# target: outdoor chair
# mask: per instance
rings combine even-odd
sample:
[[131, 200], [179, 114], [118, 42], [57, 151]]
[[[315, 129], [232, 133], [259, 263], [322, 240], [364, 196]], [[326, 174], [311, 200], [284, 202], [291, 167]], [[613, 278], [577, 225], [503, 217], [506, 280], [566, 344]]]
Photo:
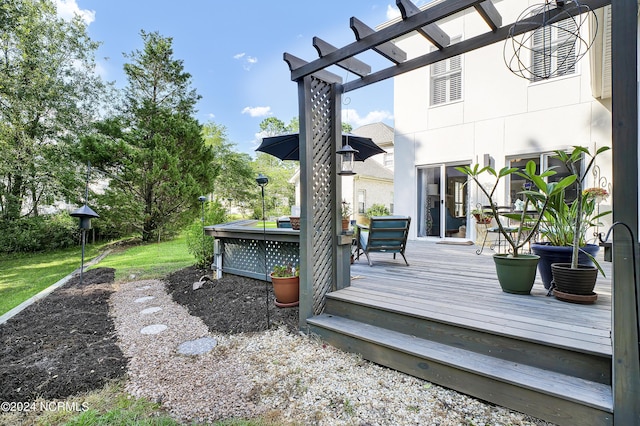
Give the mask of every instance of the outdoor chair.
[[[484, 239], [481, 247], [476, 252], [479, 256], [482, 252], [488, 239], [488, 234], [495, 234], [496, 237], [491, 241], [490, 249], [494, 250], [499, 253], [501, 252], [501, 247], [504, 246], [505, 253], [508, 249], [508, 242], [502, 239], [502, 235], [497, 224], [493, 225], [493, 220], [491, 224], [485, 224], [485, 230]], [[496, 209], [498, 214], [511, 213], [514, 211], [510, 206], [497, 206]], [[508, 232], [512, 234], [516, 232], [518, 228], [507, 223], [507, 225], [503, 228]], [[483, 206], [483, 211], [488, 212], [484, 214], [491, 212], [491, 206]]]
[[395, 260], [397, 253], [401, 254], [407, 266], [409, 265], [405, 256], [406, 243], [411, 219], [409, 216], [381, 216], [377, 217], [371, 217], [369, 226], [358, 224], [357, 247], [357, 251], [356, 260], [358, 260], [361, 252], [364, 253], [370, 266], [374, 266], [369, 256], [369, 252], [375, 252], [392, 253]]
[[276, 219], [277, 228], [292, 228], [292, 225], [289, 217], [280, 217]]

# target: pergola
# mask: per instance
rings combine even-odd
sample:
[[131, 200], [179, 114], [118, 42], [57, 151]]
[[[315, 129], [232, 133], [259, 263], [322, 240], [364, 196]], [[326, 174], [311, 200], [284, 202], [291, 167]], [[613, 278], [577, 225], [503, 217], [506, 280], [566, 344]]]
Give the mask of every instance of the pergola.
[[[339, 49], [316, 37], [313, 42], [321, 57], [309, 63], [285, 52], [284, 59], [290, 66], [292, 80], [298, 83], [300, 134], [301, 222], [300, 241], [300, 327], [305, 328], [307, 319], [322, 312], [327, 292], [349, 286], [349, 253], [352, 236], [341, 234], [339, 203], [341, 199], [336, 152], [341, 146], [341, 96], [345, 93], [507, 39], [512, 23], [503, 23], [502, 18], [490, 0], [444, 0], [423, 11], [408, 0], [396, 0], [402, 14], [402, 20], [376, 31], [354, 17], [349, 21], [357, 40]], [[612, 27], [612, 72], [613, 220], [628, 225], [635, 237], [621, 229], [613, 234], [613, 297], [612, 316], [614, 421], [616, 425], [640, 424], [640, 363], [638, 338], [634, 268], [639, 261], [631, 256], [633, 245], [638, 245], [638, 145], [637, 18], [638, 6], [636, 0], [582, 0], [581, 4], [589, 6], [592, 10], [611, 5]], [[438, 21], [467, 9], [476, 11], [488, 25], [485, 33], [451, 45], [449, 36], [439, 28]], [[393, 44], [392, 40], [414, 31], [418, 32], [438, 49], [433, 52], [408, 60], [407, 55]], [[371, 67], [354, 57], [370, 49], [390, 61], [389, 67], [372, 72]], [[345, 69], [358, 77], [344, 84], [341, 78], [325, 69], [335, 65]], [[520, 34], [534, 29], [518, 25]], [[558, 12], [565, 1], [558, 1]]]

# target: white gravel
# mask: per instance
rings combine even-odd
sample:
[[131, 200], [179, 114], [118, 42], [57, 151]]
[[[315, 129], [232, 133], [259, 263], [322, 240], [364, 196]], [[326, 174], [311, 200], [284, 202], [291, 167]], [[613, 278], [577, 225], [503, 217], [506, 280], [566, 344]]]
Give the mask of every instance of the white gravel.
[[[158, 402], [176, 418], [187, 423], [262, 416], [279, 424], [334, 425], [550, 425], [545, 422], [502, 408], [483, 403], [475, 399], [404, 374], [363, 360], [358, 355], [342, 352], [311, 337], [292, 334], [283, 329], [253, 334], [235, 335], [213, 335], [199, 318], [192, 316], [166, 294], [164, 283], [156, 280], [123, 283], [110, 300], [121, 348], [129, 360], [126, 390], [132, 395]], [[182, 355], [179, 351], [180, 344], [201, 338], [212, 338], [218, 343], [211, 350], [200, 355]], [[140, 333], [143, 328], [157, 324], [167, 325], [167, 329], [151, 335]], [[148, 307], [162, 307], [159, 311], [150, 312]], [[141, 296], [154, 298], [139, 303]]]

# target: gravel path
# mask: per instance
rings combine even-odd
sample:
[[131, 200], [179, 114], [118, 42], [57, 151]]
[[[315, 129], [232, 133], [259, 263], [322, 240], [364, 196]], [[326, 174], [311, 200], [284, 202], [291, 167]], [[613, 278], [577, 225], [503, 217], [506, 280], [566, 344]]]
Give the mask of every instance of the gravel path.
[[[163, 281], [151, 280], [125, 283], [112, 296], [110, 302], [120, 346], [125, 355], [129, 357], [127, 391], [133, 395], [159, 402], [178, 419], [187, 422], [209, 422], [223, 419], [262, 416], [279, 424], [337, 425], [545, 425], [549, 424], [503, 408], [493, 406], [415, 378], [371, 363], [305, 336], [292, 334], [283, 328], [264, 332], [232, 335], [212, 335], [200, 318], [191, 315], [167, 294]], [[199, 355], [183, 355], [179, 345], [202, 338], [215, 339], [216, 347]], [[181, 348], [199, 346], [192, 343]]]

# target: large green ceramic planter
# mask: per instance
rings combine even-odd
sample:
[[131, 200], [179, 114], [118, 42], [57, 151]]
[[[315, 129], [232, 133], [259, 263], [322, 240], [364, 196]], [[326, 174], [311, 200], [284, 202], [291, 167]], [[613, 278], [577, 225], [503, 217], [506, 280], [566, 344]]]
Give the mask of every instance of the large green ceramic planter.
[[519, 254], [516, 258], [506, 254], [494, 254], [493, 257], [499, 282], [503, 291], [508, 293], [529, 295], [533, 286], [536, 275], [536, 270], [539, 259], [539, 256], [530, 254]]

